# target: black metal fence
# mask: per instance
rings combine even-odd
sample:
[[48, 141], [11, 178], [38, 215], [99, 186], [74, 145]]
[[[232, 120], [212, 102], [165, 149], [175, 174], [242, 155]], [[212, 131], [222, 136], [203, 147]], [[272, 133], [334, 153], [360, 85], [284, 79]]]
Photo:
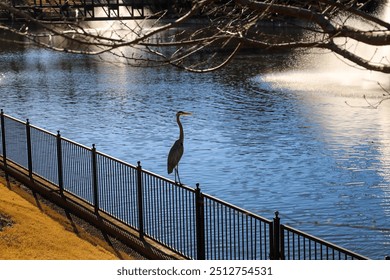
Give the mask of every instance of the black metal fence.
[[94, 207], [96, 214], [101, 211], [113, 217], [124, 224], [138, 231], [140, 236], [147, 236], [190, 259], [355, 259], [367, 259], [362, 256], [282, 224], [277, 213], [271, 221], [201, 192], [198, 184], [195, 189], [178, 184], [170, 180], [142, 169], [140, 162], [135, 166], [111, 157], [97, 151], [94, 145], [90, 148], [61, 137], [60, 132], [54, 134], [34, 126], [29, 121], [23, 122], [5, 114], [1, 109], [0, 153], [5, 171], [9, 168], [8, 163], [12, 163], [25, 170], [32, 181], [36, 176], [57, 186], [60, 192], [71, 193]]

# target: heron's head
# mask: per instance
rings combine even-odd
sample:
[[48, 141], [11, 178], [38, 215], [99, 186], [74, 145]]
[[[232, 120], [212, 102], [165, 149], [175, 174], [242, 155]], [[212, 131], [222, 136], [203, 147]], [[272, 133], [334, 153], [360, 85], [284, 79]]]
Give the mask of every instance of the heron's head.
[[193, 114], [189, 112], [179, 111], [178, 111], [176, 115], [176, 116], [180, 117], [178, 116], [188, 116]]

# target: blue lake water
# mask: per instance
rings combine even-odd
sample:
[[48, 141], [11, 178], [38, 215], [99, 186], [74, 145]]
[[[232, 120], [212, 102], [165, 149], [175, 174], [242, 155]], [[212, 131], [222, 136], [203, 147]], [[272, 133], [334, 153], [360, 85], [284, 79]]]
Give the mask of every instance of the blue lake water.
[[[202, 191], [271, 219], [275, 210], [279, 210], [282, 222], [356, 252], [380, 260], [390, 253], [390, 102], [385, 102], [377, 109], [366, 109], [363, 94], [379, 97], [382, 93], [368, 74], [358, 74], [310, 69], [303, 53], [271, 53], [241, 54], [228, 66], [216, 72], [205, 74], [188, 73], [172, 68], [137, 68], [105, 62], [90, 56], [75, 56], [38, 49], [20, 49], [0, 48], [0, 106], [7, 114], [23, 120], [28, 118], [32, 124], [53, 132], [60, 130], [63, 136], [88, 146], [95, 144], [98, 150], [133, 164], [140, 160], [143, 168], [173, 179], [166, 171], [167, 152], [180, 133], [174, 117], [177, 110], [192, 111], [192, 117], [182, 117], [185, 134], [185, 152], [180, 165], [180, 178], [185, 184], [193, 187], [199, 182]], [[390, 78], [381, 76], [385, 83]]]

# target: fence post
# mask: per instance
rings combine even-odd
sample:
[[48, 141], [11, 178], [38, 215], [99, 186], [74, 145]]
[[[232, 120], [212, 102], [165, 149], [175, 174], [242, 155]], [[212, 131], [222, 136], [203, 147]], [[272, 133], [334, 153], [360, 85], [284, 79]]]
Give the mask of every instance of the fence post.
[[26, 134], [27, 150], [28, 164], [28, 168], [30, 180], [33, 180], [32, 162], [32, 151], [31, 136], [30, 123], [28, 118], [26, 121]]
[[199, 182], [198, 184], [197, 182], [195, 191], [196, 221], [196, 227], [197, 249], [197, 259], [200, 260], [205, 260], [205, 234], [204, 213], [204, 197], [199, 187]]
[[62, 152], [62, 143], [61, 138], [60, 131], [57, 131], [57, 137], [56, 135], [57, 143], [57, 158], [58, 176], [58, 183], [61, 196], [62, 195], [63, 195], [64, 188], [63, 187], [63, 171]]
[[93, 199], [94, 203], [95, 213], [98, 213], [99, 208], [98, 193], [98, 179], [97, 168], [96, 149], [95, 144], [93, 144], [92, 147], [91, 151], [92, 159], [92, 166], [93, 192]]
[[280, 223], [279, 212], [277, 211], [275, 212], [275, 216], [273, 219], [273, 237], [272, 235], [273, 243], [271, 248], [272, 252], [270, 258], [270, 259], [274, 260], [278, 260], [281, 259], [280, 246], [280, 242], [281, 238], [280, 233]]
[[137, 193], [138, 211], [139, 231], [140, 238], [143, 238], [144, 234], [144, 222], [143, 215], [144, 217], [143, 208], [143, 191], [142, 172], [142, 168], [141, 163], [139, 160], [137, 163]]
[[4, 112], [2, 108], [0, 112], [1, 126], [2, 144], [2, 146], [3, 162], [6, 178], [7, 182], [8, 180], [7, 164], [6, 147], [6, 140], [5, 129], [5, 125]]

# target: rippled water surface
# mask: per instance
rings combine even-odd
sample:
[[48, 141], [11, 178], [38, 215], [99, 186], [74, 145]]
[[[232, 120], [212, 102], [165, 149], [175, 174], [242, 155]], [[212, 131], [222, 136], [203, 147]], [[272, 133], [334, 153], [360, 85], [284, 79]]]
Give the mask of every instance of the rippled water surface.
[[199, 182], [203, 191], [271, 219], [275, 210], [280, 212], [282, 222], [372, 258], [381, 259], [390, 253], [390, 102], [384, 103], [377, 109], [366, 109], [363, 94], [378, 96], [382, 94], [374, 82], [352, 76], [348, 79], [352, 84], [320, 71], [314, 72], [299, 68], [300, 54], [287, 54], [265, 53], [240, 55], [227, 67], [217, 72], [206, 74], [196, 74], [179, 71], [173, 68], [135, 68], [107, 63], [88, 56], [74, 56], [37, 49], [19, 50], [3, 49], [0, 53], [0, 106], [8, 114], [23, 120], [29, 118], [31, 123], [53, 132], [60, 130], [63, 136], [88, 146], [95, 143], [98, 150], [133, 164], [141, 160], [143, 168], [168, 177], [166, 173], [166, 157], [171, 145], [178, 136], [179, 131], [175, 121], [176, 110], [192, 111], [194, 116], [182, 118], [185, 134], [185, 153], [181, 161], [180, 172], [182, 181], [191, 186]]

